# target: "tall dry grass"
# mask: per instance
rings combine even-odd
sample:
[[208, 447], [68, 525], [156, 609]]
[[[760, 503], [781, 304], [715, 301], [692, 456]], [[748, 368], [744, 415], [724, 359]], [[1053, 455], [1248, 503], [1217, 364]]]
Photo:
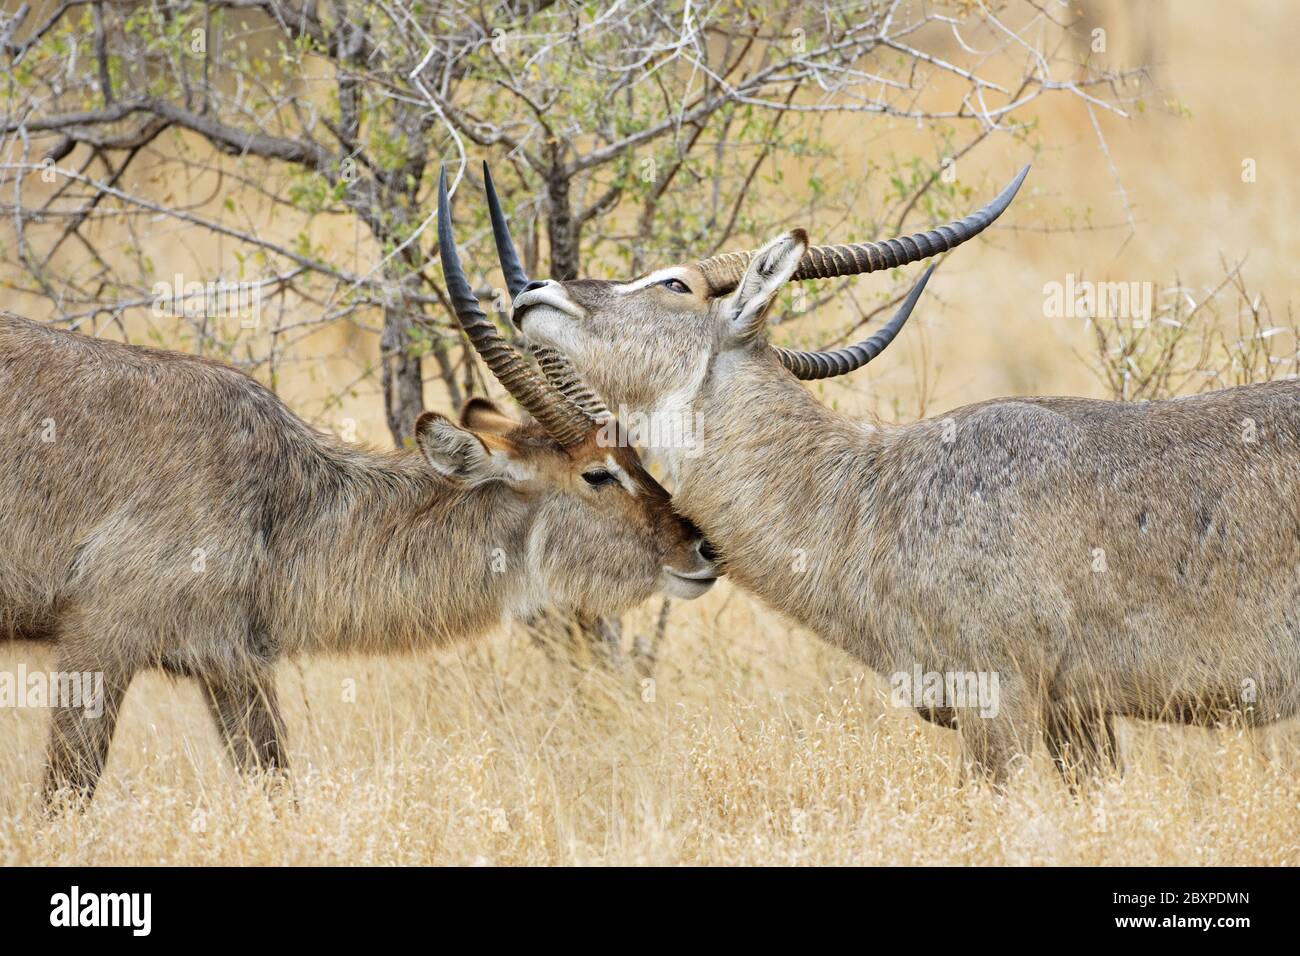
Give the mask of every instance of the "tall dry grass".
[[[102, 788], [87, 812], [50, 819], [42, 815], [36, 793], [46, 714], [6, 712], [0, 756], [0, 863], [15, 864], [1266, 864], [1300, 864], [1300, 732], [1292, 725], [1256, 735], [1137, 725], [1123, 727], [1128, 772], [1076, 800], [1062, 786], [1041, 751], [1003, 795], [963, 781], [952, 736], [888, 705], [884, 684], [809, 635], [780, 625], [726, 585], [695, 607], [677, 607], [653, 690], [601, 668], [578, 670], [545, 654], [520, 632], [414, 659], [324, 661], [280, 671], [295, 772], [292, 796], [241, 780], [229, 769], [196, 688], [150, 675], [133, 686]], [[16, 666], [18, 654], [6, 651], [0, 669]]]
[[[885, 683], [813, 636], [788, 626], [725, 582], [701, 602], [675, 605], [652, 696], [633, 677], [558, 663], [517, 630], [443, 652], [402, 659], [345, 659], [285, 664], [279, 678], [296, 770], [292, 799], [239, 780], [229, 768], [196, 688], [150, 675], [132, 686], [102, 788], [86, 813], [51, 820], [41, 813], [36, 793], [48, 713], [0, 709], [0, 864], [499, 863], [1300, 864], [1300, 730], [1294, 721], [1258, 734], [1131, 724], [1121, 727], [1128, 772], [1076, 800], [1066, 793], [1040, 751], [1004, 794], [962, 783], [953, 736], [888, 706]], [[1196, 299], [1223, 278], [1219, 260], [1249, 254], [1248, 273], [1272, 302], [1287, 301], [1300, 242], [1292, 163], [1300, 137], [1276, 91], [1296, 87], [1295, 12], [1274, 3], [1233, 8], [1201, 2], [1151, 5], [1140, 18], [1103, 17], [1118, 48], [1146, 21], [1145, 41], [1180, 100], [1124, 122], [1100, 117], [1138, 227], [1132, 238], [1110, 229], [1048, 234], [1009, 228], [951, 258], [927, 291], [927, 305], [887, 357], [859, 376], [818, 387], [828, 402], [895, 420], [1004, 394], [1107, 392], [1082, 360], [1095, 346], [1087, 323], [1044, 317], [1042, 286], [1070, 272], [1096, 280], [1182, 281]], [[1015, 210], [1022, 222], [1122, 222], [1126, 214], [1087, 115], [1076, 106], [1041, 119], [1046, 151]], [[846, 170], [874, 149], [906, 155], [923, 137], [875, 123], [870, 137], [845, 123]], [[284, 386], [290, 402], [309, 408], [332, 379], [324, 344], [320, 364]], [[362, 437], [381, 442], [384, 431], [374, 392], [361, 391], [338, 411], [357, 420]], [[0, 645], [0, 670], [52, 665], [51, 655], [31, 646]], [[1004, 179], [1025, 156], [1010, 145], [986, 156], [992, 179]], [[830, 309], [795, 331], [842, 330], [850, 313]], [[652, 628], [653, 604], [632, 615], [628, 633]], [[1240, 181], [1242, 157], [1258, 161], [1258, 181]]]

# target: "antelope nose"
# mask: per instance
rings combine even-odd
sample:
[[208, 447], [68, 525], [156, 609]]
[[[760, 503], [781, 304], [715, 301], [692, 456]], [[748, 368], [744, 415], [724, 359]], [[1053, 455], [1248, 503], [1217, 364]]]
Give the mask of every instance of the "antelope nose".
[[713, 547], [708, 540], [704, 538], [700, 538], [697, 543], [696, 550], [700, 557], [707, 562], [714, 563], [717, 559], [717, 555]]
[[526, 311], [536, 303], [529, 300], [529, 294], [544, 289], [550, 284], [549, 280], [530, 280], [513, 298], [513, 304], [512, 321], [516, 328], [523, 330], [523, 317]]

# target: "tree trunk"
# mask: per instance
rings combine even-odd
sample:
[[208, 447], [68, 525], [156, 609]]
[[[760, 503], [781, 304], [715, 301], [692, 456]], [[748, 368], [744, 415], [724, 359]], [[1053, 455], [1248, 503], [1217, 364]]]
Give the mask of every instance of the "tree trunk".
[[400, 305], [388, 305], [384, 311], [384, 329], [381, 339], [382, 380], [386, 418], [395, 446], [401, 447], [414, 436], [415, 422], [424, 410], [422, 361], [420, 356], [411, 355], [410, 314]]
[[551, 258], [550, 278], [559, 281], [567, 281], [578, 278], [579, 262], [579, 228], [572, 211], [570, 200], [570, 180], [567, 176], [557, 173], [547, 179], [547, 227]]

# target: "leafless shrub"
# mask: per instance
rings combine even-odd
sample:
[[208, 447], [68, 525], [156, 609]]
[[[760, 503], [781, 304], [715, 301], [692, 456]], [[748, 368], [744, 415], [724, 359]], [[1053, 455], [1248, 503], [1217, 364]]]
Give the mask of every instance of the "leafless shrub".
[[1288, 303], [1285, 316], [1277, 318], [1262, 295], [1249, 290], [1241, 263], [1231, 267], [1223, 264], [1224, 277], [1209, 289], [1191, 290], [1177, 278], [1155, 295], [1155, 308], [1149, 317], [1129, 313], [1119, 316], [1087, 318], [1093, 337], [1093, 352], [1084, 358], [1111, 398], [1127, 401], [1146, 401], [1240, 385], [1297, 377], [1300, 372], [1300, 329]]

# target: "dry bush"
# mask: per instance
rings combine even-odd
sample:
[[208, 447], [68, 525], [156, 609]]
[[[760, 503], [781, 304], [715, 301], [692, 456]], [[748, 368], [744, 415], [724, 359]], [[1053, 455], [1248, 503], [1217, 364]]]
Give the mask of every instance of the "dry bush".
[[1128, 401], [1146, 401], [1209, 390], [1296, 377], [1300, 368], [1300, 336], [1289, 304], [1284, 319], [1276, 319], [1264, 298], [1248, 289], [1241, 264], [1231, 267], [1223, 264], [1224, 277], [1209, 289], [1191, 290], [1176, 279], [1155, 296], [1155, 309], [1149, 317], [1128, 310], [1126, 315], [1088, 318], [1096, 352], [1086, 360], [1112, 398]]

